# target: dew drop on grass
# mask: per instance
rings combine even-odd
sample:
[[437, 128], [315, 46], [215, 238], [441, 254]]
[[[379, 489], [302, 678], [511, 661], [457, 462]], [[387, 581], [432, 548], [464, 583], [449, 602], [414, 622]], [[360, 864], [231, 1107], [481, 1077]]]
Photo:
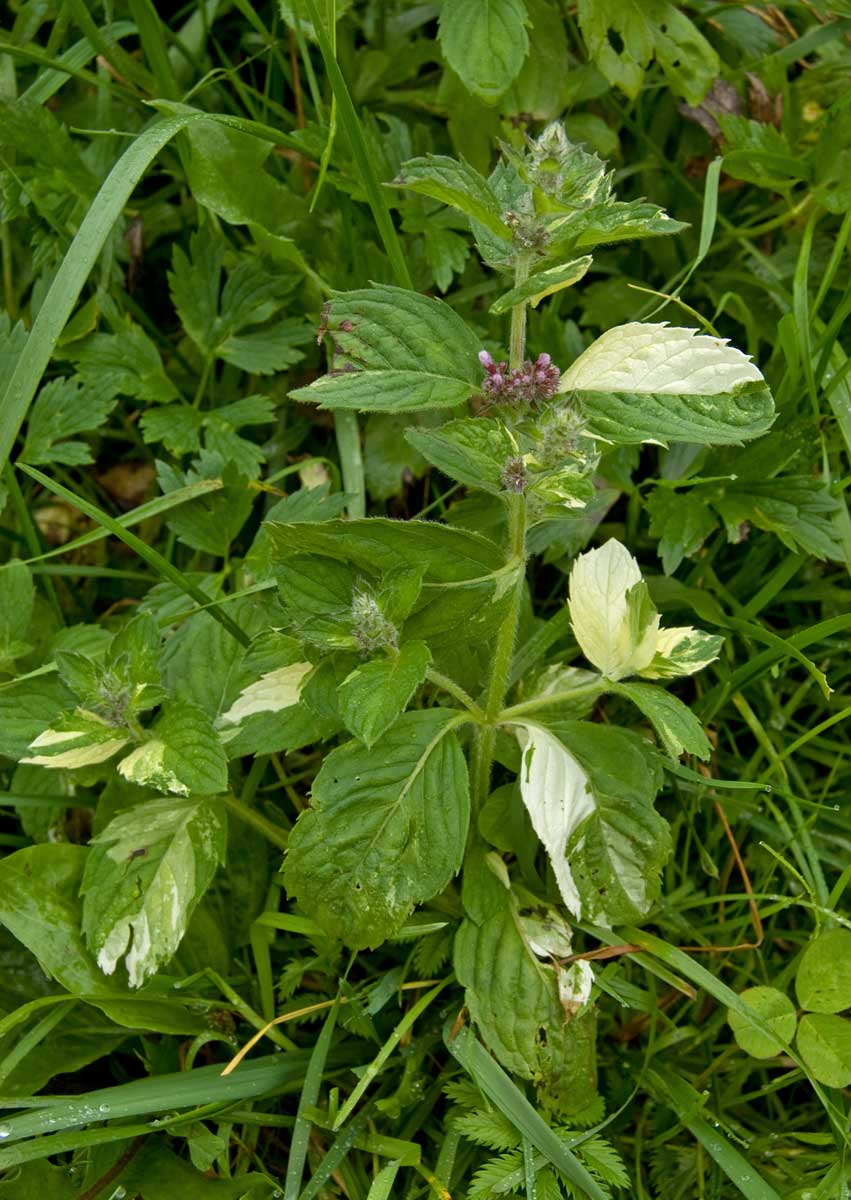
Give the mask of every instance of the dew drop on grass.
[[0, 1124], [0, 1139], [4, 1139], [10, 1136], [11, 1132], [11, 1128], [8, 1124]]
[[98, 1107], [99, 1113], [103, 1114], [107, 1114], [110, 1110], [110, 1106], [105, 1103], [101, 1103]]

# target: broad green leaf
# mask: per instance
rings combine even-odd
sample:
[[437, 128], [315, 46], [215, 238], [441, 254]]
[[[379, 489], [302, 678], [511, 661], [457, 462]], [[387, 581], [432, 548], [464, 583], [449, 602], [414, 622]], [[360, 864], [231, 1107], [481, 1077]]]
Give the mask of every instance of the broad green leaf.
[[487, 180], [466, 162], [441, 155], [429, 155], [405, 161], [393, 184], [436, 199], [461, 211], [489, 229], [498, 236], [509, 239], [513, 234], [502, 218], [502, 209]]
[[574, 634], [584, 654], [606, 677], [616, 680], [638, 672], [649, 665], [655, 652], [659, 621], [658, 616], [652, 617], [636, 630], [633, 616], [635, 605], [629, 598], [642, 583], [640, 568], [630, 553], [620, 542], [611, 539], [601, 547], [579, 556], [571, 569], [569, 608]]
[[546, 266], [536, 272], [522, 284], [505, 293], [492, 303], [489, 311], [496, 315], [506, 312], [521, 302], [528, 301], [534, 308], [546, 297], [574, 284], [583, 278], [592, 264], [592, 257], [587, 255], [575, 260], [555, 266]]
[[197, 497], [169, 512], [166, 520], [169, 528], [181, 542], [193, 549], [219, 557], [226, 556], [249, 515], [257, 495], [249, 486], [248, 478], [223, 461], [220, 456], [204, 451], [185, 474], [162, 461], [158, 462], [158, 481], [164, 495], [207, 479], [221, 478], [224, 486], [219, 490]]
[[591, 58], [605, 77], [633, 100], [640, 90], [644, 73], [654, 54], [667, 77], [672, 90], [691, 104], [698, 104], [720, 71], [720, 62], [714, 49], [684, 13], [667, 0], [580, 0], [578, 11], [579, 24]]
[[36, 465], [54, 463], [81, 465], [90, 463], [94, 460], [87, 443], [71, 438], [75, 434], [96, 429], [104, 424], [115, 403], [113, 395], [100, 384], [92, 387], [81, 386], [79, 380], [58, 378], [45, 385], [41, 390], [30, 410], [21, 461]]
[[842, 501], [833, 494], [825, 482], [806, 476], [780, 476], [774, 479], [748, 479], [725, 487], [722, 495], [711, 500], [725, 524], [728, 540], [735, 543], [740, 540], [742, 527], [747, 524], [774, 534], [789, 548], [825, 560], [844, 561], [844, 555], [836, 529], [836, 517], [842, 510]]
[[28, 567], [21, 560], [13, 559], [0, 567], [0, 673], [13, 672], [15, 659], [28, 651], [31, 647], [25, 640], [32, 618], [35, 598], [35, 590]]
[[464, 418], [433, 429], [411, 428], [405, 431], [406, 440], [426, 459], [450, 477], [470, 487], [479, 487], [494, 494], [504, 493], [503, 475], [510, 459], [517, 458], [519, 451], [515, 438], [501, 421], [484, 418]]
[[511, 85], [520, 71], [528, 51], [529, 42], [527, 30], [528, 14], [523, 0], [488, 0], [484, 4], [477, 0], [445, 0], [440, 13], [439, 40], [445, 58], [469, 91], [490, 103], [495, 103]]
[[295, 554], [316, 554], [351, 564], [355, 569], [369, 572], [388, 571], [401, 567], [424, 567], [426, 576], [438, 582], [462, 582], [491, 573], [504, 565], [504, 555], [495, 543], [476, 533], [430, 521], [414, 520], [402, 522], [379, 518], [348, 521], [306, 522], [288, 525], [269, 523], [267, 528], [274, 548], [282, 558]]
[[570, 72], [564, 72], [563, 65], [569, 53], [565, 24], [558, 6], [550, 0], [525, 0], [530, 22], [529, 35], [529, 52], [522, 68], [509, 91], [502, 99], [499, 107], [504, 114], [530, 114], [537, 120], [550, 120], [562, 113], [567, 106]]
[[84, 940], [81, 928], [80, 888], [85, 865], [92, 852], [81, 846], [60, 843], [26, 847], [0, 860], [0, 922], [35, 955], [45, 973], [73, 995], [84, 996], [120, 1025], [170, 1033], [195, 1033], [203, 1027], [203, 1020], [190, 1016], [176, 1000], [162, 1000], [143, 995], [137, 998], [116, 982], [106, 981]]
[[481, 372], [477, 356], [481, 347], [472, 331], [446, 303], [407, 290], [386, 285], [335, 294], [326, 311], [324, 328], [332, 337], [335, 348], [333, 371], [306, 388], [299, 388], [289, 394], [295, 399], [317, 403], [327, 408], [357, 409], [378, 412], [412, 412], [435, 407], [453, 407], [464, 402], [478, 390]]
[[589, 250], [601, 244], [611, 244], [627, 240], [674, 235], [689, 227], [686, 223], [673, 219], [657, 205], [643, 201], [618, 201], [610, 197], [602, 202], [593, 204], [555, 222], [551, 228], [550, 239], [546, 247], [546, 258], [561, 257], [579, 250]]
[[[240, 130], [205, 122], [190, 125], [184, 134], [189, 147], [184, 159], [188, 186], [194, 199], [226, 221], [235, 224], [257, 223], [262, 227], [277, 230], [286, 219], [293, 206], [294, 198], [287, 188], [273, 178], [263, 167], [274, 147], [269, 142], [252, 136]], [[169, 111], [190, 113], [192, 109], [187, 106], [172, 104]], [[250, 179], [250, 188], [244, 185]]]
[[560, 726], [560, 737], [532, 722], [513, 723], [522, 752], [520, 788], [534, 828], [547, 851], [565, 905], [572, 914], [607, 926], [645, 916], [659, 893], [659, 871], [671, 848], [668, 826], [652, 808], [657, 785], [641, 752], [624, 731], [572, 721]]
[[[289, 627], [301, 638], [324, 649], [357, 649], [357, 642], [353, 626], [353, 607], [357, 575], [349, 566], [333, 559], [318, 555], [296, 554], [288, 557], [274, 569], [282, 603], [287, 614]], [[276, 527], [270, 526], [271, 538], [274, 544]]]
[[431, 654], [425, 643], [415, 641], [404, 644], [396, 655], [391, 654], [384, 658], [376, 658], [356, 668], [343, 682], [340, 688], [340, 711], [348, 729], [368, 747], [372, 746], [403, 712], [418, 686], [424, 681]]
[[705, 760], [710, 758], [712, 747], [698, 719], [685, 704], [675, 696], [658, 687], [641, 683], [620, 683], [611, 689], [618, 694], [624, 696], [633, 702], [653, 725], [668, 754], [675, 760], [685, 753], [693, 754]]
[[851, 1021], [836, 1015], [817, 1013], [806, 1013], [798, 1025], [797, 1048], [805, 1064], [819, 1082], [834, 1088], [844, 1088], [851, 1084]]
[[208, 715], [201, 709], [183, 702], [169, 701], [163, 707], [150, 732], [150, 736], [118, 763], [118, 771], [128, 781], [164, 792], [184, 796], [191, 794], [211, 795], [223, 792], [227, 787], [227, 769], [226, 756]]
[[222, 810], [209, 801], [168, 797], [143, 803], [119, 813], [93, 840], [83, 880], [83, 929], [88, 944], [97, 957], [98, 965], [105, 975], [112, 975], [123, 957], [131, 987], [138, 987], [176, 954], [192, 911], [208, 887], [225, 854], [226, 826]]
[[67, 357], [75, 364], [80, 380], [89, 388], [110, 396], [123, 395], [147, 401], [166, 403], [176, 399], [179, 393], [165, 372], [161, 358], [155, 344], [139, 326], [129, 323], [120, 334], [95, 333], [83, 342], [63, 350], [63, 357]]
[[851, 1008], [851, 930], [840, 927], [825, 931], [808, 945], [799, 964], [795, 982], [796, 993], [800, 1007], [819, 1013], [833, 1014]]
[[74, 698], [55, 673], [3, 685], [0, 689], [0, 755], [19, 761], [26, 753], [32, 742], [56, 720], [62, 712], [73, 706]]
[[647, 502], [651, 535], [659, 539], [658, 550], [666, 576], [673, 574], [684, 559], [694, 555], [717, 526], [717, 520], [706, 502], [691, 492], [677, 492], [670, 488], [656, 487]]
[[754, 1010], [765, 1024], [776, 1033], [776, 1037], [770, 1037], [764, 1030], [753, 1025], [739, 1012], [728, 1010], [728, 1021], [739, 1047], [755, 1058], [770, 1058], [780, 1054], [793, 1038], [797, 1022], [795, 1008], [791, 1001], [783, 992], [769, 986], [756, 986], [741, 992], [741, 1001]]
[[775, 416], [773, 402], [759, 370], [744, 354], [721, 339], [662, 324], [632, 322], [612, 329], [601, 335], [563, 374], [558, 390], [574, 394], [592, 431], [619, 444], [672, 440], [714, 445], [735, 444], [766, 432]]
[[301, 815], [291, 835], [284, 870], [286, 890], [322, 927], [354, 948], [374, 947], [395, 933], [416, 905], [431, 898], [447, 885], [461, 865], [469, 817], [467, 767], [453, 730], [458, 718], [452, 711], [433, 709], [404, 714], [372, 750], [352, 741], [328, 754], [314, 782], [311, 808]]
[[555, 971], [533, 953], [524, 934], [517, 908], [509, 892], [504, 890], [504, 898], [500, 904], [493, 904], [488, 915], [477, 921], [469, 917], [461, 924], [455, 939], [453, 965], [459, 982], [465, 989], [465, 1002], [485, 1042], [506, 1068], [522, 1078], [530, 1079], [540, 1068], [539, 1053], [544, 1031], [556, 1032], [566, 1019], [560, 1004]]

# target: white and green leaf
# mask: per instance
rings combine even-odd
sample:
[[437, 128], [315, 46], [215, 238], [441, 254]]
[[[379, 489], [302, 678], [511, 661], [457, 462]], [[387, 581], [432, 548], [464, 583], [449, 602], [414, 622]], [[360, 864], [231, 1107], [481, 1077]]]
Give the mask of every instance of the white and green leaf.
[[223, 811], [209, 800], [166, 798], [146, 801], [120, 813], [94, 838], [83, 881], [83, 932], [105, 975], [112, 975], [123, 958], [131, 987], [138, 987], [176, 954], [192, 912], [208, 887], [225, 856], [226, 826]]
[[568, 604], [574, 633], [585, 656], [608, 678], [617, 680], [640, 671], [651, 663], [656, 649], [659, 619], [649, 604], [638, 563], [621, 543], [611, 538], [604, 546], [581, 555], [575, 561], [570, 576]]
[[737, 444], [766, 432], [774, 418], [773, 400], [760, 371], [746, 355], [720, 338], [698, 334], [696, 330], [649, 323], [632, 322], [606, 331], [564, 372], [558, 390], [575, 395], [592, 432], [618, 444], [675, 440], [711, 445]]

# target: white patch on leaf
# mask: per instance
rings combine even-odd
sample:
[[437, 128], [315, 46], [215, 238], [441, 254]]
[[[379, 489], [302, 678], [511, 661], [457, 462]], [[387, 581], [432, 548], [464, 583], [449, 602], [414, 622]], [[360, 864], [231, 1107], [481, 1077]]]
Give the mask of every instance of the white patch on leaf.
[[577, 920], [581, 917], [581, 900], [566, 857], [567, 844], [576, 830], [594, 812], [595, 806], [587, 774], [559, 740], [546, 729], [531, 723], [517, 723], [514, 729], [523, 755], [519, 782], [522, 796], [534, 829], [550, 858], [557, 883], [566, 907]]
[[[73, 769], [98, 764], [105, 761], [128, 743], [128, 738], [114, 738], [87, 744], [76, 748], [54, 754], [29, 756], [21, 758], [20, 762], [52, 768]], [[72, 738], [87, 737], [86, 731], [71, 732], [47, 730], [32, 742], [30, 748], [42, 747], [67, 741]]]
[[219, 719], [222, 723], [237, 724], [250, 715], [262, 712], [275, 712], [293, 706], [299, 701], [302, 684], [306, 675], [312, 670], [312, 664], [305, 662], [297, 662], [262, 675], [260, 679], [243, 689], [236, 701]]
[[165, 758], [168, 748], [164, 742], [156, 738], [152, 738], [136, 748], [118, 764], [118, 771], [127, 781], [142, 786], [149, 786], [178, 795], [189, 795], [189, 789], [165, 764]]
[[763, 383], [763, 375], [747, 356], [723, 339], [698, 333], [693, 329], [650, 323], [632, 322], [613, 328], [604, 333], [562, 374], [559, 392], [581, 391], [683, 395], [718, 395], [728, 393], [745, 383]]
[[575, 560], [570, 576], [568, 604], [574, 633], [585, 656], [606, 677], [617, 680], [641, 670], [651, 662], [655, 653], [659, 619], [657, 614], [636, 643], [630, 613], [629, 592], [643, 581], [638, 563], [621, 543], [611, 538], [604, 546], [581, 555]]
[[717, 659], [723, 642], [723, 637], [689, 627], [674, 627], [659, 630], [654, 656], [649, 665], [640, 672], [643, 677], [650, 679], [660, 679], [675, 678], [696, 673]]
[[558, 970], [557, 977], [560, 1001], [567, 1015], [572, 1016], [589, 1002], [594, 979], [593, 967], [586, 960], [579, 960], [569, 966]]

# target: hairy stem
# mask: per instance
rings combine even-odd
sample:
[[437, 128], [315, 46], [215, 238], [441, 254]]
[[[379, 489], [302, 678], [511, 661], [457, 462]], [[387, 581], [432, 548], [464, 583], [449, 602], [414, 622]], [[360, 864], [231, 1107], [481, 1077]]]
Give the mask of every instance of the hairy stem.
[[[527, 303], [524, 301], [512, 307], [509, 350], [509, 368], [517, 368], [521, 366], [525, 356], [526, 318]], [[523, 252], [518, 252], [515, 264], [515, 287], [519, 286], [525, 282], [529, 277], [532, 258]]]
[[[491, 675], [485, 701], [485, 713], [488, 724], [477, 729], [474, 740], [471, 768], [473, 811], [477, 813], [489, 793], [496, 734], [496, 720], [500, 715], [504, 705], [514, 650], [517, 626], [525, 581], [525, 571], [519, 568], [510, 603], [498, 632]], [[507, 498], [509, 522], [508, 557], [525, 564], [526, 502], [524, 495], [512, 495]]]

